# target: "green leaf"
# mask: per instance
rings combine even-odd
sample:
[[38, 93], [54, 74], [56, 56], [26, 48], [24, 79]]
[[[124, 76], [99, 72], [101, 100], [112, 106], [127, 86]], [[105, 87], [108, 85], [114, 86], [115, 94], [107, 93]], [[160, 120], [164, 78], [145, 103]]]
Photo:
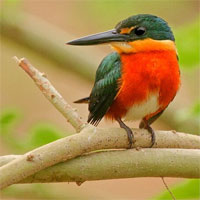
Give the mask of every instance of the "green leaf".
[[[187, 131], [185, 129], [184, 131], [192, 133], [197, 134], [199, 134], [200, 122], [200, 102], [198, 101], [194, 103], [188, 108], [183, 108], [179, 110], [175, 113], [175, 115], [177, 122], [179, 122], [181, 128], [182, 124], [187, 125], [188, 129]], [[195, 131], [190, 131], [193, 129]], [[184, 130], [181, 130], [179, 131], [183, 131]]]
[[[186, 180], [181, 183], [180, 183], [175, 186], [171, 188], [170, 189], [173, 194], [177, 200], [189, 200], [187, 199], [193, 200], [198, 200], [200, 197], [200, 189], [199, 191], [200, 185], [200, 180], [198, 179], [192, 179], [190, 180]], [[172, 199], [168, 191], [165, 191], [164, 193], [160, 195], [156, 198], [153, 199], [160, 200], [165, 200]]]
[[196, 102], [191, 110], [191, 113], [193, 116], [200, 117], [200, 102], [197, 102], [197, 104]]
[[56, 140], [59, 139], [64, 136], [64, 133], [58, 130], [55, 126], [46, 123], [44, 124], [38, 124], [33, 127], [30, 134], [30, 143], [29, 143], [33, 148], [41, 146]]
[[0, 115], [0, 134], [3, 135], [7, 134], [11, 134], [12, 130], [11, 130], [16, 124], [20, 117], [20, 115], [18, 111], [14, 109], [7, 109], [9, 110], [4, 110]]
[[55, 126], [49, 123], [46, 123], [34, 124], [31, 130], [27, 130], [26, 134], [21, 133], [20, 135], [16, 129], [16, 125], [20, 127], [19, 120], [20, 118], [21, 120], [21, 115], [19, 111], [16, 109], [7, 109], [0, 113], [0, 132], [1, 138], [4, 144], [9, 148], [13, 150], [18, 153], [22, 153], [22, 152], [30, 150], [30, 149], [38, 147], [56, 140], [62, 137], [67, 136], [67, 134], [60, 130]]
[[189, 25], [185, 25], [185, 26], [179, 29], [175, 32], [176, 43], [178, 51], [180, 66], [183, 67], [189, 68], [196, 67], [200, 62], [200, 54], [199, 56], [200, 49], [200, 45], [199, 47], [200, 41], [200, 36], [199, 38], [200, 33], [199, 20], [196, 20], [196, 21]]

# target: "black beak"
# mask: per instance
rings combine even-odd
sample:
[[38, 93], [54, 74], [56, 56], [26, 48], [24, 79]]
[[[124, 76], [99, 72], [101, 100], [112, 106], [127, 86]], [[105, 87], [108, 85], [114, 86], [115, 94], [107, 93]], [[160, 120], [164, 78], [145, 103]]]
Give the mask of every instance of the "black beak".
[[129, 37], [128, 35], [120, 34], [114, 29], [109, 31], [108, 31], [92, 35], [84, 37], [74, 40], [71, 41], [66, 43], [66, 44], [73, 45], [93, 45], [106, 43], [115, 42], [123, 42], [128, 41]]

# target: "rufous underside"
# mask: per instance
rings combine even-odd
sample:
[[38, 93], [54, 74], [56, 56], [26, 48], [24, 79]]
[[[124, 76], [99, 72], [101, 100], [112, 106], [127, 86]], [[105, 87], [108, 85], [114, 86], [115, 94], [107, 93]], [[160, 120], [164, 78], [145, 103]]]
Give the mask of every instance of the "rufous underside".
[[143, 40], [138, 40], [134, 42], [120, 43], [112, 43], [113, 48], [120, 53], [122, 66], [122, 76], [120, 80], [118, 80], [120, 89], [114, 101], [106, 114], [107, 118], [115, 119], [119, 117], [128, 120], [135, 120], [143, 118], [148, 119], [167, 107], [174, 97], [175, 96], [180, 84], [180, 76], [178, 63], [176, 49], [174, 42], [169, 40], [160, 41], [151, 39], [147, 39]]

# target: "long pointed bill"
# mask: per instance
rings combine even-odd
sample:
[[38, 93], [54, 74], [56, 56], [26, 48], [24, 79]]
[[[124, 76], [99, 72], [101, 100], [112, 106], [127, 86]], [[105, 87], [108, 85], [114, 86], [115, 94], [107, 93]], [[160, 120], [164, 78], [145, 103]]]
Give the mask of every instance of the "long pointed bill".
[[108, 31], [92, 35], [84, 37], [74, 40], [71, 41], [66, 43], [66, 44], [73, 45], [93, 45], [106, 43], [115, 42], [123, 42], [128, 41], [129, 38], [128, 35], [121, 34], [117, 33], [115, 29]]

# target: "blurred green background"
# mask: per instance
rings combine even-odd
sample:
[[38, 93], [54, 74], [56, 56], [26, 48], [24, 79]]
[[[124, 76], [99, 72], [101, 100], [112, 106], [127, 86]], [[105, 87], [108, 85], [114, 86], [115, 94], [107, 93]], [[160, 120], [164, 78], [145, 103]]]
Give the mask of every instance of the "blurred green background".
[[[50, 80], [57, 89], [70, 104], [77, 107], [78, 111], [85, 121], [88, 115], [87, 106], [81, 105], [73, 105], [73, 101], [89, 94], [93, 83], [95, 72], [100, 62], [111, 50], [108, 46], [76, 47], [64, 45], [67, 41], [86, 35], [111, 29], [121, 20], [135, 14], [146, 13], [157, 15], [167, 20], [174, 32], [180, 61], [182, 85], [179, 93], [163, 115], [153, 126], [157, 129], [162, 129], [166, 130], [173, 129], [194, 134], [200, 134], [200, 103], [199, 98], [200, 84], [199, 80], [200, 40], [200, 23], [199, 14], [200, 8], [199, 1], [170, 0], [156, 1], [145, 0], [137, 1], [125, 0], [121, 1], [117, 0], [102, 1], [98, 0], [39, 0], [5, 0], [0, 2], [0, 15], [1, 35], [0, 42], [1, 48], [0, 61], [0, 95], [0, 134], [1, 138], [0, 145], [1, 155], [16, 154], [21, 154], [37, 147], [73, 133], [74, 131], [62, 116], [46, 99], [30, 79], [17, 65], [12, 58], [14, 56], [25, 57], [41, 71], [45, 72]], [[137, 199], [170, 199], [160, 178], [137, 178], [131, 179], [100, 181], [87, 182], [79, 187], [75, 183], [15, 185], [8, 188], [1, 193], [2, 199], [110, 199], [122, 200]], [[189, 180], [165, 178], [177, 199], [199, 199], [199, 180]], [[119, 126], [103, 120], [99, 126], [103, 127]], [[138, 122], [128, 125], [138, 127]]]

